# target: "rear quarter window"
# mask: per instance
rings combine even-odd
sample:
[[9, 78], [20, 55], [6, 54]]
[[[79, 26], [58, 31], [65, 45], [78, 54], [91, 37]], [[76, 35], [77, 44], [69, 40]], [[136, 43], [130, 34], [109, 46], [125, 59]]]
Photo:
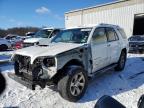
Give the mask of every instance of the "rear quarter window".
[[127, 39], [126, 33], [125, 33], [123, 29], [118, 29], [118, 30], [120, 33], [123, 39]]

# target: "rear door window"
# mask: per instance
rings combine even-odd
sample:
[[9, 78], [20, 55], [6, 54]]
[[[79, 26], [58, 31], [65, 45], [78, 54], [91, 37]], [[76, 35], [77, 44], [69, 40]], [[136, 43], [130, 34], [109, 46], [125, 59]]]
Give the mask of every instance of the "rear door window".
[[110, 42], [118, 40], [118, 36], [116, 32], [113, 28], [106, 28], [107, 34], [107, 38], [109, 43]]

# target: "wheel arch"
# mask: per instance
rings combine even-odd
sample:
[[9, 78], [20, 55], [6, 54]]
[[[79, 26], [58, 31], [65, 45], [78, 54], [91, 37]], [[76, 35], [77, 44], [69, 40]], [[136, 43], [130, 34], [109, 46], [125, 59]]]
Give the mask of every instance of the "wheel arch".
[[0, 44], [1, 47], [2, 45], [8, 47], [8, 45], [4, 44]]
[[125, 48], [123, 48], [120, 53], [118, 60], [119, 60], [122, 53], [123, 51], [126, 55], [127, 58], [127, 49]]
[[83, 63], [79, 60], [77, 59], [73, 59], [69, 61], [62, 67], [65, 68], [69, 66], [74, 66], [72, 65], [76, 66], [79, 66], [84, 67]]
[[70, 66], [76, 67], [80, 67], [84, 68], [84, 67], [83, 63], [79, 60], [75, 59], [73, 59], [69, 61], [60, 69], [58, 71], [54, 76], [52, 79], [55, 84], [57, 84], [59, 80], [68, 74], [71, 74], [71, 71], [68, 72], [67, 70], [71, 68]]
[[127, 49], [125, 48], [123, 48], [121, 52], [124, 51], [125, 53], [126, 55], [127, 53]]
[[5, 50], [6, 49], [7, 50], [9, 48], [7, 44], [0, 44], [1, 50]]

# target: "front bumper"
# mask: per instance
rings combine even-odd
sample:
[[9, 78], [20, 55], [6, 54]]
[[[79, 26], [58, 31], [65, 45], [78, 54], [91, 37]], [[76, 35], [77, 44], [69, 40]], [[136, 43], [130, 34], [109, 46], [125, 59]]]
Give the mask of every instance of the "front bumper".
[[41, 88], [45, 88], [46, 85], [50, 85], [48, 86], [53, 85], [53, 82], [45, 80], [41, 81], [36, 81], [30, 80], [26, 78], [25, 78], [21, 75], [17, 75], [13, 73], [8, 73], [8, 76], [12, 79], [21, 84], [32, 90], [35, 90], [35, 88], [38, 84]]
[[14, 66], [15, 72], [14, 74], [10, 73], [8, 75], [9, 77], [25, 86], [33, 90], [34, 90], [36, 85], [38, 85], [42, 88], [43, 88], [47, 85], [52, 85], [53, 81], [53, 78], [56, 73], [56, 71], [54, 71], [55, 67], [54, 69], [48, 68], [44, 68], [44, 65], [43, 67], [38, 59], [37, 61], [36, 59], [35, 64], [30, 64], [30, 59], [31, 61], [30, 57], [26, 56], [19, 55], [15, 56], [14, 61]]
[[8, 76], [12, 79], [27, 87], [33, 90], [35, 90], [35, 88], [36, 84], [34, 82], [27, 79], [23, 79], [23, 77], [15, 75], [14, 73], [8, 73]]
[[144, 43], [142, 42], [129, 42], [129, 52], [137, 52], [144, 51]]
[[136, 52], [143, 51], [144, 51], [144, 47], [129, 47], [129, 52], [136, 51]]

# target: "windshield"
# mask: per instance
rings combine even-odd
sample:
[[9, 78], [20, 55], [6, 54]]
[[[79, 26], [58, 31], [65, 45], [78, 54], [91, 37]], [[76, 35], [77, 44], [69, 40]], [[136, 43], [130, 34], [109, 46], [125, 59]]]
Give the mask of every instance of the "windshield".
[[12, 40], [16, 38], [16, 36], [8, 36], [4, 39], [11, 40]]
[[90, 33], [92, 29], [93, 28], [77, 28], [79, 29], [74, 29], [64, 30], [60, 32], [57, 36], [53, 38], [52, 42], [58, 42], [73, 43], [86, 43]]
[[144, 36], [132, 36], [134, 37], [130, 37], [129, 40], [130, 41], [144, 41]]
[[37, 38], [48, 38], [53, 30], [41, 30], [37, 32], [36, 33], [34, 37]]

